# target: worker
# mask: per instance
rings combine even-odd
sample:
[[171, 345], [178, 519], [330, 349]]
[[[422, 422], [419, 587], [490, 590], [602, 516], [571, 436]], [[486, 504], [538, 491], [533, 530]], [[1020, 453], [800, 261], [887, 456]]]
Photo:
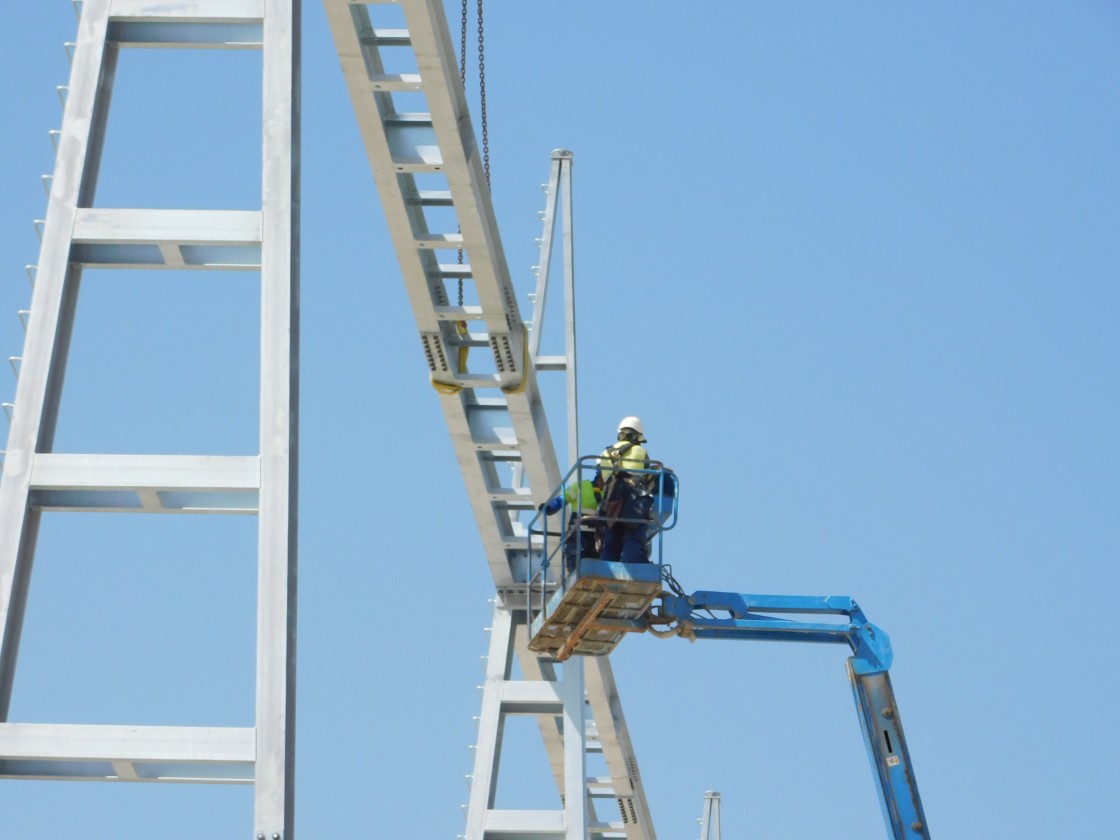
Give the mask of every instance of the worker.
[[562, 494], [555, 497], [539, 508], [547, 515], [557, 513], [566, 503], [571, 511], [563, 546], [563, 555], [565, 559], [565, 573], [570, 572], [576, 568], [581, 559], [594, 559], [598, 557], [598, 525], [599, 493], [591, 480], [585, 479], [571, 483]]
[[627, 416], [620, 421], [617, 434], [617, 442], [608, 447], [601, 455], [594, 484], [600, 491], [600, 559], [613, 562], [634, 563], [648, 562], [648, 547], [650, 516], [654, 500], [650, 487], [650, 459], [642, 444], [646, 442], [642, 421], [636, 416]]

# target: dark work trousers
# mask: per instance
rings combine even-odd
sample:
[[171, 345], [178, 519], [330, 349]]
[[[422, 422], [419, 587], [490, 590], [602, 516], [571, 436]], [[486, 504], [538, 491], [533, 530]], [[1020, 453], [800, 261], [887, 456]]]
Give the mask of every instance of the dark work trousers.
[[634, 563], [644, 563], [649, 562], [646, 545], [648, 526], [644, 524], [624, 523], [617, 523], [607, 529], [604, 536], [599, 559], [613, 562]]
[[596, 546], [596, 533], [593, 521], [589, 517], [585, 517], [582, 523], [579, 517], [573, 517], [571, 521], [565, 538], [564, 553], [566, 564], [566, 571], [573, 571], [581, 559], [594, 559], [598, 557], [598, 552]]

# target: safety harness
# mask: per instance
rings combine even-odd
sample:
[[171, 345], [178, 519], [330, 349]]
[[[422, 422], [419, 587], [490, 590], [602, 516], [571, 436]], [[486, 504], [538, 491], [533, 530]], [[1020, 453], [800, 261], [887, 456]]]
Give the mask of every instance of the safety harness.
[[[606, 449], [604, 454], [611, 463], [611, 474], [603, 483], [599, 513], [604, 525], [608, 527], [614, 526], [622, 515], [627, 500], [645, 492], [645, 476], [635, 476], [622, 469], [621, 465], [627, 453], [638, 444], [634, 441], [620, 441]], [[643, 464], [643, 468], [648, 465], [648, 458]]]

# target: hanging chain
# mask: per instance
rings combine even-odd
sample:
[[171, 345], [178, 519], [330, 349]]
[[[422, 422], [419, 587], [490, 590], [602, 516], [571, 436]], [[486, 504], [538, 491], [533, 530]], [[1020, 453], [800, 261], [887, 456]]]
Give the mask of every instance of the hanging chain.
[[[483, 0], [477, 0], [478, 56], [481, 126], [484, 170], [488, 190], [491, 185], [487, 106], [486, 102], [484, 16]], [[466, 74], [467, 30], [468, 16], [468, 0], [461, 1], [460, 53], [460, 80], [465, 90]], [[464, 285], [461, 277], [458, 282], [458, 305], [462, 308], [464, 300]], [[459, 247], [457, 257], [459, 266], [463, 264], [463, 249]]]
[[481, 122], [484, 168], [488, 189], [491, 185], [487, 111], [486, 102], [485, 63], [483, 0], [477, 0], [478, 28], [479, 82], [480, 92]]
[[466, 71], [466, 61], [468, 18], [468, 0], [462, 0], [461, 5], [460, 49], [460, 80], [465, 89]]

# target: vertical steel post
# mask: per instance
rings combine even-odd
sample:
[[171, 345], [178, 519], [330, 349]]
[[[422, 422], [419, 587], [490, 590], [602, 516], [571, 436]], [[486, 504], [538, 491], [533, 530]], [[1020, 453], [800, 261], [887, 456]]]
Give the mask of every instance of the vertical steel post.
[[82, 269], [69, 262], [70, 240], [79, 207], [91, 203], [96, 179], [104, 120], [116, 51], [106, 47], [110, 0], [88, 0], [83, 11], [76, 40], [73, 64], [35, 282], [0, 491], [0, 721], [7, 720], [41, 513], [30, 506], [31, 479], [36, 454], [51, 451]]
[[563, 678], [561, 690], [563, 702], [564, 783], [565, 840], [583, 840], [587, 837], [588, 823], [586, 755], [586, 714], [584, 664], [582, 657], [573, 657], [563, 664]]
[[[547, 196], [546, 205], [542, 215], [543, 227], [536, 285], [533, 300], [529, 346], [531, 356], [540, 370], [564, 370], [566, 374], [568, 465], [575, 464], [580, 455], [578, 436], [578, 392], [576, 335], [574, 237], [572, 194], [572, 151], [559, 149], [551, 153], [550, 177], [545, 189]], [[553, 357], [542, 357], [540, 353], [549, 284], [558, 210], [560, 218], [565, 322], [565, 353], [559, 362]]]
[[568, 444], [569, 464], [575, 464], [580, 456], [578, 433], [578, 394], [576, 329], [574, 239], [572, 193], [572, 152], [565, 150], [556, 150], [551, 154], [560, 172], [561, 199], [563, 207], [561, 231], [562, 237], [564, 276], [566, 371], [568, 422]]
[[701, 827], [700, 840], [720, 840], [720, 793], [716, 791], [706, 791], [704, 795], [704, 801], [702, 815], [700, 822]]
[[256, 713], [255, 829], [266, 837], [293, 840], [294, 826], [295, 677], [298, 478], [299, 220], [299, 180], [300, 0], [265, 0], [263, 31], [263, 91], [261, 321], [260, 454], [261, 476], [259, 512]]

